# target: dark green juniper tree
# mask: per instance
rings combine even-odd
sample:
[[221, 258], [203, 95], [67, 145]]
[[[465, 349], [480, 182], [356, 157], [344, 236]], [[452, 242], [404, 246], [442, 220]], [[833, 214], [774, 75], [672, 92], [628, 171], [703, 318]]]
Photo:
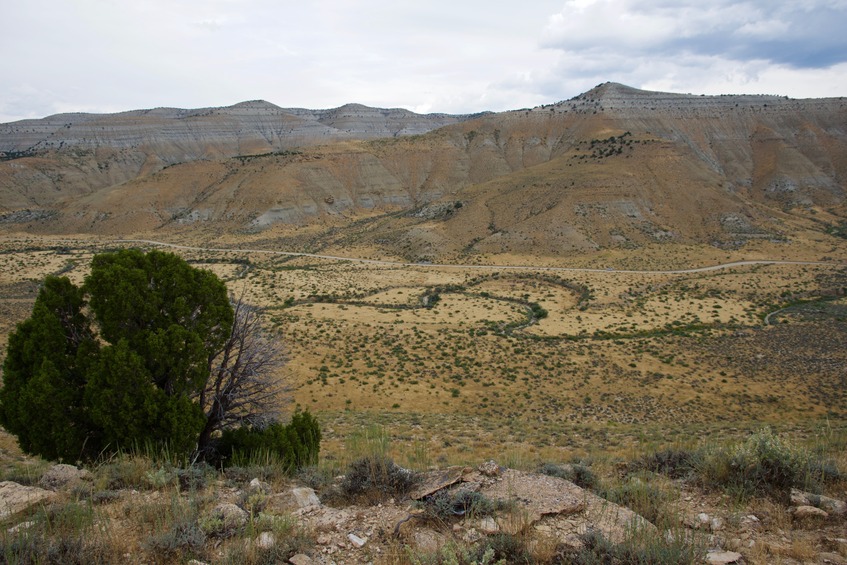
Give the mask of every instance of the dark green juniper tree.
[[253, 426], [277, 420], [280, 396], [270, 377], [283, 360], [278, 346], [262, 334], [255, 312], [239, 301], [232, 305], [223, 282], [210, 272], [193, 268], [174, 254], [153, 251], [125, 250], [96, 256], [82, 288], [75, 286], [67, 277], [47, 277], [36, 300], [31, 317], [18, 325], [9, 338], [0, 393], [0, 424], [17, 437], [23, 450], [51, 459], [90, 460], [104, 453], [147, 443], [166, 444], [176, 454], [207, 454], [216, 434], [225, 427]]

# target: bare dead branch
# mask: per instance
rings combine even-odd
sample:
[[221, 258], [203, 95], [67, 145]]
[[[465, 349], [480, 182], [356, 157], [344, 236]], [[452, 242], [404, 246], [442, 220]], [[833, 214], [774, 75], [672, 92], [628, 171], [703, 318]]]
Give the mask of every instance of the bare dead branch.
[[277, 372], [285, 362], [284, 352], [279, 342], [262, 330], [258, 309], [243, 302], [243, 296], [236, 299], [231, 298], [234, 311], [234, 321], [229, 337], [221, 349], [209, 358], [210, 376], [198, 399], [207, 417], [206, 425], [200, 436], [198, 450], [202, 452], [209, 448], [209, 443], [215, 432], [231, 427], [246, 425], [262, 427], [272, 421], [279, 420], [288, 389], [277, 382]]

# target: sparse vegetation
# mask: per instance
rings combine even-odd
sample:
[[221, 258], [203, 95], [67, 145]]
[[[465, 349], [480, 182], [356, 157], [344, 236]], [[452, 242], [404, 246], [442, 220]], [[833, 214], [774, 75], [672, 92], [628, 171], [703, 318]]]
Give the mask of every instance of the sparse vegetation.
[[[792, 296], [843, 286], [836, 271], [825, 267], [758, 266], [704, 275], [657, 276], [604, 273], [535, 274], [363, 266], [310, 259], [193, 251], [184, 254], [197, 267], [211, 269], [258, 307], [274, 341], [283, 333], [292, 363], [273, 372], [292, 384], [294, 401], [321, 419], [321, 460], [296, 474], [318, 491], [322, 501], [344, 508], [353, 502], [384, 505], [405, 495], [391, 493], [391, 468], [423, 470], [491, 458], [525, 469], [538, 469], [542, 461], [571, 462], [543, 465], [544, 470], [636, 508], [658, 524], [680, 524], [679, 508], [691, 504], [677, 497], [676, 488], [717, 505], [725, 493], [767, 521], [755, 508], [762, 495], [784, 515], [784, 488], [743, 490], [756, 482], [748, 476], [726, 481], [708, 469], [710, 460], [718, 470], [767, 420], [782, 443], [801, 455], [796, 487], [832, 494], [842, 492], [844, 460], [838, 457], [844, 399], [834, 380], [844, 328], [839, 309], [843, 299], [789, 309], [773, 318], [778, 322], [761, 331], [761, 314]], [[290, 470], [270, 456], [249, 456], [221, 471], [189, 465], [173, 451], [143, 447], [100, 464], [94, 483], [76, 491], [98, 513], [120, 514], [131, 488], [153, 498], [176, 491], [184, 498], [195, 497], [197, 525], [206, 538], [202, 546], [190, 543], [192, 530], [159, 512], [161, 527], [143, 529], [148, 550], [207, 559], [210, 546], [221, 543], [221, 560], [280, 558], [289, 551], [259, 550], [253, 542], [267, 498], [235, 498], [252, 517], [247, 527], [221, 537], [204, 521], [212, 488], [242, 489], [255, 478], [278, 486], [292, 480]], [[28, 255], [0, 254], [12, 277], [18, 261], [46, 272], [61, 271], [79, 285], [95, 248], [33, 244]], [[569, 562], [576, 553], [514, 535], [536, 563]], [[374, 488], [345, 496], [334, 477], [347, 474], [350, 465], [367, 458], [358, 468]], [[462, 542], [435, 559], [479, 561], [487, 550], [487, 536], [474, 543]], [[604, 541], [580, 557], [604, 563], [641, 553]], [[36, 485], [42, 471], [10, 463], [7, 476]], [[32, 305], [40, 278], [33, 276], [10, 285]], [[693, 549], [667, 547], [668, 542], [642, 534], [642, 544], [657, 546], [657, 555], [681, 555]], [[824, 448], [806, 447], [826, 414], [831, 435]], [[127, 553], [121, 544], [107, 539], [96, 551]], [[526, 327], [533, 304], [548, 314]], [[436, 291], [438, 303], [424, 309], [420, 296]], [[738, 521], [728, 509], [721, 517], [735, 529]], [[451, 513], [450, 523], [466, 528], [465, 518]], [[27, 314], [16, 308], [10, 320], [23, 319]], [[793, 423], [780, 423], [783, 414], [792, 414]], [[387, 428], [396, 441], [388, 445]]]

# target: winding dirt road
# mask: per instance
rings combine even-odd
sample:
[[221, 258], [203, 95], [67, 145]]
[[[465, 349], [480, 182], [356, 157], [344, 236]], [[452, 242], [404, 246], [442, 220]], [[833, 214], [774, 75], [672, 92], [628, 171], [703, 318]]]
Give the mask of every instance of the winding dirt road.
[[477, 269], [484, 270], [521, 270], [559, 272], [616, 273], [653, 275], [670, 274], [691, 274], [722, 270], [736, 267], [760, 265], [793, 265], [847, 267], [847, 264], [835, 262], [817, 261], [757, 260], [739, 261], [697, 268], [666, 270], [629, 270], [604, 268], [550, 267], [523, 266], [483, 265], [420, 263], [414, 263], [356, 258], [317, 254], [256, 249], [226, 248], [211, 248], [182, 245], [152, 240], [134, 239], [120, 239], [114, 243], [137, 243], [179, 249], [197, 251], [253, 253], [313, 258], [336, 261], [354, 262], [368, 264], [399, 267]]

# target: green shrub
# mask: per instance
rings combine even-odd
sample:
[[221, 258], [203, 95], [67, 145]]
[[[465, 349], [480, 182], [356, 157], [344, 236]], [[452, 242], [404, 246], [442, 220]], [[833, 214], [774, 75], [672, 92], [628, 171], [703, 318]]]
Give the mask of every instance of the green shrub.
[[482, 543], [475, 546], [461, 546], [454, 542], [449, 542], [438, 551], [427, 555], [412, 554], [408, 556], [412, 565], [505, 565], [509, 564], [505, 559], [495, 560], [495, 549]]
[[767, 427], [752, 435], [744, 442], [733, 447], [711, 450], [704, 458], [701, 469], [701, 475], [706, 483], [726, 489], [743, 499], [755, 495], [767, 495], [786, 499], [792, 487], [818, 491], [821, 487], [820, 482], [839, 474], [830, 462], [822, 462], [807, 451], [796, 448], [778, 437]]
[[157, 558], [193, 555], [202, 551], [206, 541], [206, 536], [195, 520], [182, 519], [175, 522], [165, 531], [150, 536], [142, 542], [142, 547]]
[[264, 459], [283, 466], [288, 473], [309, 465], [313, 465], [317, 462], [320, 446], [321, 432], [317, 421], [309, 412], [298, 412], [287, 426], [277, 422], [261, 429], [244, 427], [224, 431], [218, 446], [218, 450], [224, 465], [241, 465], [255, 463]]

